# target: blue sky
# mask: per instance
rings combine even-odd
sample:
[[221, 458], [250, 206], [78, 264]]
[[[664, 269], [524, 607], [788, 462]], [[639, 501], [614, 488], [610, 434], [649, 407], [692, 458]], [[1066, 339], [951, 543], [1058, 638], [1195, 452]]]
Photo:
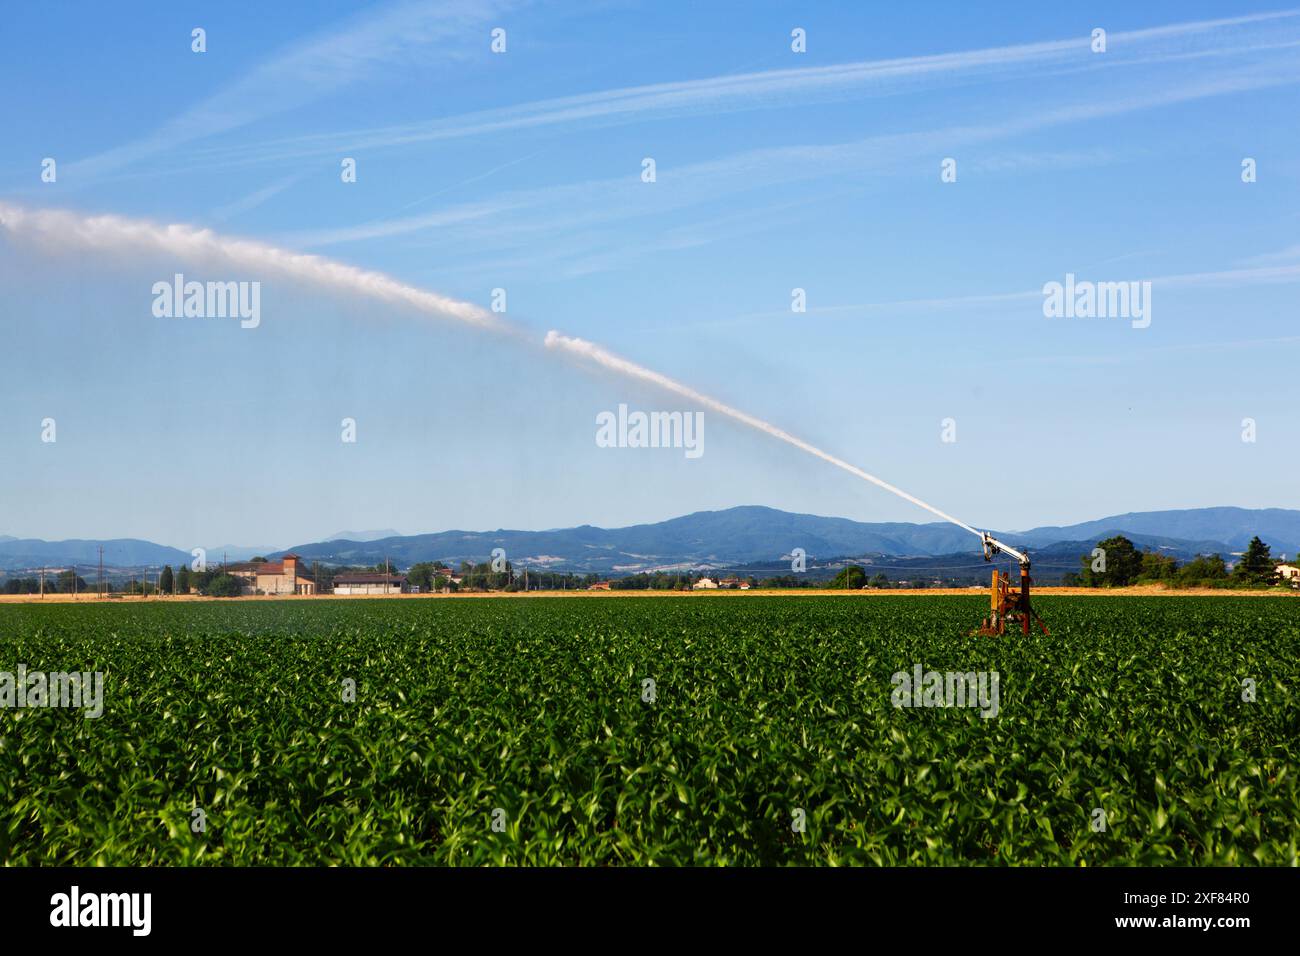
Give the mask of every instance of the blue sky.
[[[912, 505], [706, 409], [705, 452], [596, 447], [596, 414], [613, 409], [690, 410], [682, 398], [537, 347], [550, 328], [590, 341], [769, 421], [977, 526], [1016, 529], [1138, 510], [1222, 505], [1300, 507], [1300, 334], [1295, 303], [1300, 270], [1300, 13], [1280, 4], [1177, 3], [1001, 6], [996, 17], [971, 5], [536, 3], [453, 2], [176, 5], [22, 5], [8, 11], [0, 68], [0, 336], [0, 533], [49, 538], [135, 536], [187, 548], [229, 542], [291, 546], [346, 528], [418, 531], [628, 524], [745, 503], [870, 520], [931, 520]], [[133, 238], [163, 223], [334, 259], [487, 310], [495, 288], [506, 289], [508, 335], [300, 275]], [[191, 280], [261, 281], [261, 324], [153, 316], [151, 286], [179, 271]], [[1089, 282], [1152, 282], [1150, 327], [1122, 319], [1046, 319], [1041, 288], [1072, 273]], [[77, 222], [114, 215], [112, 241]], [[342, 418], [356, 419], [357, 442], [340, 441]], [[206, 29], [207, 52], [191, 52], [192, 28]], [[356, 159], [357, 182], [341, 182], [342, 159]], [[807, 312], [791, 312], [792, 289], [806, 289]], [[943, 159], [956, 159], [957, 182], [941, 182]], [[490, 51], [492, 29], [506, 30], [506, 52]], [[792, 29], [806, 30], [806, 53], [791, 51]], [[1257, 182], [1242, 182], [1243, 158], [1256, 160]], [[57, 181], [41, 181], [44, 158], [57, 161]], [[43, 419], [55, 419], [57, 441], [41, 441]], [[1093, 29], [1106, 30], [1106, 52], [1090, 49]], [[644, 158], [655, 159], [657, 181], [641, 181]], [[956, 421], [956, 442], [941, 441], [944, 419]]]

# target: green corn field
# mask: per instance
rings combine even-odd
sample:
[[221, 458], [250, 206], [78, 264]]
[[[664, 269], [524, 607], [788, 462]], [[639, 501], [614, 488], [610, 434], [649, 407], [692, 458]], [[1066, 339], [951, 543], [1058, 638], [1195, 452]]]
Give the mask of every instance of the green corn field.
[[[0, 862], [10, 865], [1131, 865], [1296, 865], [1300, 825], [1300, 603], [1288, 599], [1069, 597], [1040, 599], [1052, 636], [971, 637], [987, 599], [972, 597], [757, 597], [472, 599], [11, 606], [0, 608], [0, 670], [103, 672], [103, 714], [95, 719], [69, 707], [0, 709]], [[895, 674], [924, 671], [997, 673], [1000, 698], [995, 717], [972, 707], [897, 707], [891, 699]]]

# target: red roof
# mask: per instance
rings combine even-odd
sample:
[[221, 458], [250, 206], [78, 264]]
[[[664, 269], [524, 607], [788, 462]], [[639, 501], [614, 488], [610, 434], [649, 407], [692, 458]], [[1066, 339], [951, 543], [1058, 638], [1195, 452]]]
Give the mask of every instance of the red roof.
[[[283, 576], [285, 571], [283, 562], [242, 562], [228, 564], [225, 569], [228, 572], [243, 573], [254, 572], [258, 575]], [[313, 577], [308, 570], [295, 564], [295, 577], [309, 580]]]

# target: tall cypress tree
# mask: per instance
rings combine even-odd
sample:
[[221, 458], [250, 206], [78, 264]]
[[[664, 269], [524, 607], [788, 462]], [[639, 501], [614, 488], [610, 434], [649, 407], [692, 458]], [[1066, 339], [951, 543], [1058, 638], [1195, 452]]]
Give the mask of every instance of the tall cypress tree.
[[1275, 563], [1271, 557], [1270, 548], [1256, 535], [1251, 541], [1234, 570], [1234, 577], [1244, 584], [1264, 584], [1271, 583], [1276, 574]]

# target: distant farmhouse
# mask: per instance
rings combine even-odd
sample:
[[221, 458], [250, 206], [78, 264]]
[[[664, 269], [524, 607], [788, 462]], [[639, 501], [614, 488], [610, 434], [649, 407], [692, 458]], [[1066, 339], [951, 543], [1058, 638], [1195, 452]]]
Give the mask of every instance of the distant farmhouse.
[[692, 584], [692, 588], [696, 590], [731, 589], [748, 590], [750, 585], [748, 580], [732, 576], [715, 580], [709, 577], [702, 577]]
[[313, 577], [301, 566], [299, 556], [291, 553], [284, 555], [280, 562], [246, 562], [228, 565], [225, 571], [240, 581], [242, 590], [246, 593], [296, 595], [315, 595], [316, 583]]
[[402, 593], [406, 584], [406, 576], [376, 572], [364, 572], [354, 573], [350, 572], [334, 576], [333, 593], [337, 595], [396, 594]]
[[1288, 582], [1294, 587], [1300, 587], [1300, 567], [1286, 564], [1282, 564], [1277, 567], [1277, 572], [1279, 576], [1283, 581]]

